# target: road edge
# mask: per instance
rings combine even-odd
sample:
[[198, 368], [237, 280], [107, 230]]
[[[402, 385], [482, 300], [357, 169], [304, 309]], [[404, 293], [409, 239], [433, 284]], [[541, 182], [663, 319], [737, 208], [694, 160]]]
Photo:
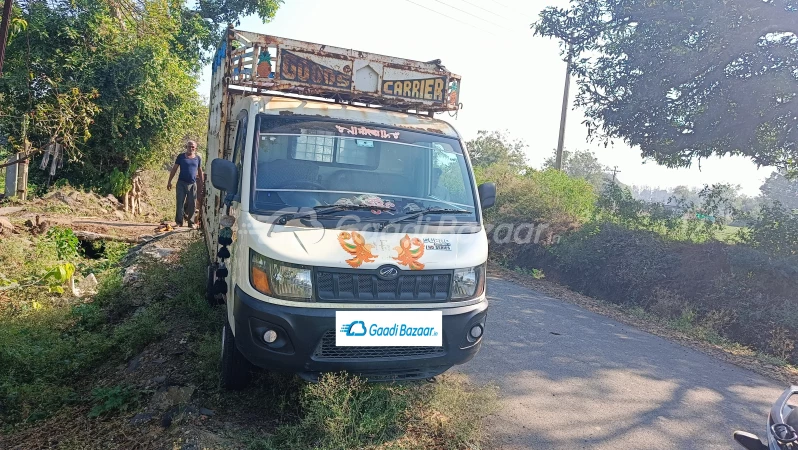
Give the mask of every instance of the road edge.
[[539, 280], [527, 275], [520, 274], [494, 263], [489, 263], [487, 273], [489, 277], [494, 277], [517, 283], [524, 287], [540, 292], [554, 299], [578, 306], [590, 311], [676, 343], [732, 364], [741, 368], [750, 370], [760, 375], [778, 382], [790, 385], [798, 384], [798, 369], [788, 366], [780, 366], [768, 363], [760, 358], [751, 350], [751, 354], [738, 354], [721, 346], [701, 340], [682, 332], [670, 328], [662, 324], [649, 321], [632, 314], [619, 305], [586, 296], [554, 282], [546, 280]]

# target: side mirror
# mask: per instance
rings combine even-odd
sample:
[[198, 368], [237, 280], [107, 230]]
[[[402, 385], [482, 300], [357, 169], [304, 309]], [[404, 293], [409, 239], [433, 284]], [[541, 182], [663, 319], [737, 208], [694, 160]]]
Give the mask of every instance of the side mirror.
[[492, 207], [495, 203], [496, 195], [496, 187], [495, 183], [490, 182], [488, 183], [484, 183], [478, 186], [478, 192], [482, 208], [485, 209]]
[[749, 433], [739, 431], [735, 431], [733, 435], [735, 441], [745, 448], [749, 450], [768, 450], [768, 447], [764, 444], [761, 441], [757, 436]]
[[236, 165], [230, 161], [222, 158], [217, 158], [212, 161], [211, 170], [211, 180], [213, 187], [229, 195], [234, 196], [237, 194], [239, 174]]

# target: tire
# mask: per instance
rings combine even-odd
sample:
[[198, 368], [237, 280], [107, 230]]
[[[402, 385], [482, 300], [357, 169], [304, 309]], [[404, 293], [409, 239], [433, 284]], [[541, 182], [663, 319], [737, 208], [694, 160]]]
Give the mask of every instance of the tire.
[[215, 274], [215, 270], [214, 265], [209, 265], [207, 269], [206, 291], [205, 296], [209, 306], [214, 307], [218, 305], [219, 303], [215, 296], [214, 291]]
[[223, 388], [227, 390], [241, 390], [246, 388], [249, 384], [251, 380], [251, 372], [253, 368], [252, 364], [245, 358], [237, 348], [233, 334], [228, 324], [225, 324], [223, 331], [221, 367], [221, 383]]

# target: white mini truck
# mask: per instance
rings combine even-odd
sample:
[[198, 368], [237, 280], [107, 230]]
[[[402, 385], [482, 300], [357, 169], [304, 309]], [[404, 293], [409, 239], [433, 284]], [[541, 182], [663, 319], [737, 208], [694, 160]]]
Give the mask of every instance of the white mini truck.
[[425, 63], [230, 29], [213, 62], [206, 173], [201, 220], [210, 259], [208, 271], [208, 299], [211, 304], [227, 304], [227, 321], [223, 331], [222, 380], [227, 389], [246, 387], [252, 366], [295, 373], [312, 382], [325, 372], [349, 372], [373, 381], [427, 379], [472, 359], [481, 347], [488, 308], [485, 292], [488, 244], [481, 210], [494, 204], [496, 189], [492, 182], [477, 186], [464, 143], [455, 128], [433, 117], [436, 112], [456, 112], [459, 108], [460, 79], [435, 61]]

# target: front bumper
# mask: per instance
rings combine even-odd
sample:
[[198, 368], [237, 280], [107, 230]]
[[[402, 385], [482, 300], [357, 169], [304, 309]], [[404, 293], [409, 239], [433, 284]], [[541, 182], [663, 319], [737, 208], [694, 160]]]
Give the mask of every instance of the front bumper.
[[[487, 313], [487, 300], [471, 305], [443, 310], [443, 347], [334, 347], [335, 308], [291, 307], [263, 302], [252, 297], [236, 286], [234, 301], [235, 335], [237, 347], [248, 360], [255, 365], [269, 370], [293, 372], [309, 380], [315, 380], [322, 372], [346, 372], [359, 375], [372, 381], [382, 381], [424, 379], [441, 374], [453, 366], [464, 363], [472, 359], [480, 349], [483, 336], [472, 342], [468, 337], [469, 330], [476, 324], [481, 324], [484, 330]], [[267, 329], [275, 330], [279, 337], [274, 343], [268, 344], [261, 338]]]

